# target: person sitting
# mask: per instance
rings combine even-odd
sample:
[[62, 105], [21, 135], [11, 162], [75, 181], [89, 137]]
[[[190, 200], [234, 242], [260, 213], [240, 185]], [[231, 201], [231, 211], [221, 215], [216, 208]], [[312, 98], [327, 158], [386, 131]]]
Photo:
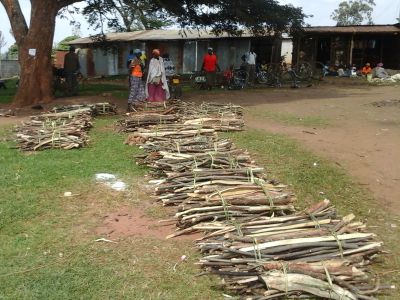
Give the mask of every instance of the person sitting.
[[390, 76], [387, 72], [383, 67], [383, 63], [378, 63], [376, 67], [373, 72], [373, 76], [374, 78], [385, 79], [390, 78]]
[[370, 65], [370, 63], [366, 63], [364, 67], [362, 68], [361, 73], [361, 74], [365, 76], [372, 73], [372, 69]]

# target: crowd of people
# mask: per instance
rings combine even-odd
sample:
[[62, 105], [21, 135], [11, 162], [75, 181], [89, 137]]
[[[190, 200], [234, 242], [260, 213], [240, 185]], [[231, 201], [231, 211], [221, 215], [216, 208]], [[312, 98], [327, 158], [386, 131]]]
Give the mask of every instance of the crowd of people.
[[[127, 65], [129, 72], [129, 84], [128, 111], [132, 111], [132, 105], [136, 102], [144, 101], [155, 102], [162, 102], [168, 100], [170, 97], [170, 86], [167, 82], [176, 75], [175, 66], [168, 53], [164, 53], [161, 57], [160, 49], [152, 49], [152, 57], [147, 65], [144, 51], [138, 49], [131, 51], [131, 52], [127, 60]], [[217, 59], [217, 57], [212, 48], [210, 46], [203, 58], [202, 69], [205, 73], [206, 80], [205, 87], [210, 90], [215, 86], [216, 78], [216, 72], [220, 70]]]
[[351, 67], [344, 65], [329, 65], [329, 63], [324, 66], [324, 75], [327, 76], [351, 77], [363, 76], [369, 79], [377, 78], [378, 79], [387, 79], [392, 78], [385, 69], [383, 63], [378, 63], [373, 69], [371, 64], [367, 62], [363, 67], [357, 67], [354, 63]]

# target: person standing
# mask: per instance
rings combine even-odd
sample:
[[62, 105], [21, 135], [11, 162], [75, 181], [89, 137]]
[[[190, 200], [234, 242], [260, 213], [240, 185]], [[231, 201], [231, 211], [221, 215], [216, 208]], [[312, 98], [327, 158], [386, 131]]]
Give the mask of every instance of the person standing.
[[250, 84], [254, 84], [255, 83], [256, 71], [256, 61], [257, 55], [254, 51], [254, 49], [252, 49], [245, 55], [246, 61], [246, 70], [249, 75], [249, 82]]
[[69, 53], [66, 54], [64, 60], [64, 72], [66, 80], [67, 89], [66, 93], [68, 96], [73, 95], [77, 95], [78, 93], [78, 87], [77, 74], [80, 68], [79, 58], [77, 54], [75, 52], [75, 47], [71, 46], [69, 50]]
[[161, 102], [169, 99], [170, 95], [167, 81], [166, 76], [164, 62], [162, 57], [160, 57], [160, 53], [159, 49], [154, 49], [152, 52], [152, 57], [149, 63], [148, 72], [145, 89], [147, 100], [151, 102]]
[[145, 95], [144, 84], [142, 79], [144, 70], [144, 66], [140, 58], [142, 54], [141, 50], [137, 49], [133, 52], [135, 56], [130, 60], [130, 70], [129, 81], [130, 79], [129, 85], [130, 91], [128, 99], [128, 106], [127, 110], [128, 112], [132, 111], [132, 105], [136, 102], [145, 100]]
[[211, 90], [213, 85], [215, 85], [216, 81], [216, 70], [220, 71], [220, 68], [217, 62], [217, 56], [213, 53], [213, 48], [209, 47], [207, 53], [204, 57], [203, 60], [202, 69], [206, 74], [206, 86], [208, 90]]

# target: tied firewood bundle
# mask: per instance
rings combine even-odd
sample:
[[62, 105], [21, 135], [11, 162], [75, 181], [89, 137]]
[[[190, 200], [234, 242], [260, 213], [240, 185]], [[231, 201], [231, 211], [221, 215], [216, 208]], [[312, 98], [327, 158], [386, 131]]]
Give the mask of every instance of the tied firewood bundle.
[[160, 125], [152, 125], [150, 126], [137, 128], [137, 131], [132, 134], [135, 136], [139, 136], [145, 138], [145, 139], [162, 137], [167, 138], [175, 139], [179, 139], [199, 136], [202, 135], [208, 135], [210, 136], [215, 134], [215, 130], [211, 128], [203, 128], [200, 126], [194, 125], [172, 124], [162, 124]]
[[134, 102], [131, 106], [131, 107], [133, 111], [129, 113], [127, 114], [129, 115], [142, 114], [160, 114], [164, 115], [173, 114], [177, 114], [180, 110], [180, 101], [174, 100], [169, 100], [165, 102]]
[[308, 297], [316, 296], [329, 299], [375, 299], [369, 295], [377, 292], [385, 286], [372, 286], [366, 267], [381, 250], [382, 242], [377, 241], [374, 234], [365, 232], [366, 227], [363, 223], [355, 221], [352, 214], [341, 218], [337, 216], [336, 212], [327, 199], [305, 211], [285, 216], [256, 218], [242, 222], [238, 221], [199, 224], [198, 229], [208, 231], [207, 235], [198, 241], [198, 247], [204, 256], [199, 263], [207, 273], [218, 274], [223, 278], [225, 288], [241, 295], [246, 299], [280, 299], [285, 296]]
[[176, 115], [166, 115], [153, 113], [151, 114], [129, 114], [128, 117], [123, 120], [119, 120], [118, 123], [121, 132], [134, 132], [139, 128], [144, 127], [149, 125], [168, 124], [176, 123], [180, 118]]
[[52, 109], [51, 112], [54, 113], [75, 112], [74, 111], [78, 112], [82, 110], [89, 110], [91, 115], [93, 116], [106, 115], [115, 115], [117, 112], [117, 106], [114, 104], [106, 102], [100, 102], [102, 103], [86, 104], [77, 104], [69, 105], [57, 106]]
[[65, 118], [55, 119], [47, 118], [45, 119], [41, 117], [37, 118], [32, 117], [30, 121], [24, 122], [19, 126], [15, 127], [14, 131], [16, 132], [16, 141], [20, 149], [24, 151], [35, 151], [53, 148], [60, 149], [69, 149], [78, 148], [86, 146], [89, 140], [87, 133], [86, 133], [92, 126], [90, 115], [86, 114], [82, 114], [71, 118]]
[[213, 117], [217, 118], [221, 117], [230, 118], [242, 118], [243, 114], [243, 109], [241, 106], [230, 103], [226, 104], [208, 102], [204, 102], [200, 104], [191, 102], [184, 102], [180, 101], [179, 103], [180, 111], [181, 109], [183, 119], [189, 119], [205, 117]]
[[148, 153], [154, 152], [165, 151], [180, 153], [192, 153], [221, 152], [225, 152], [230, 151], [236, 149], [233, 144], [229, 139], [219, 139], [216, 135], [210, 136], [202, 136], [198, 136], [187, 138], [174, 139], [162, 137], [153, 137], [146, 140], [140, 144], [140, 148], [144, 150]]
[[[180, 211], [189, 210], [196, 207], [218, 206], [225, 205], [271, 205], [275, 207], [279, 204], [288, 204], [295, 199], [282, 191], [284, 186], [264, 180], [262, 177], [263, 168], [253, 168], [222, 169], [194, 170], [177, 173], [167, 173], [167, 178], [159, 180], [153, 180], [150, 182], [156, 184], [155, 192], [158, 200], [165, 205], [180, 205]], [[292, 206], [289, 206], [284, 209], [293, 210]], [[278, 211], [274, 210], [275, 214]]]
[[169, 152], [165, 151], [154, 152], [140, 160], [138, 155], [137, 158], [136, 156], [138, 164], [144, 164], [152, 168], [157, 169], [165, 173], [176, 172], [181, 172], [191, 170], [220, 169], [230, 169], [237, 168], [254, 167], [254, 163], [251, 159], [249, 155], [241, 150], [231, 150], [233, 151], [221, 152], [191, 153], [191, 154]]

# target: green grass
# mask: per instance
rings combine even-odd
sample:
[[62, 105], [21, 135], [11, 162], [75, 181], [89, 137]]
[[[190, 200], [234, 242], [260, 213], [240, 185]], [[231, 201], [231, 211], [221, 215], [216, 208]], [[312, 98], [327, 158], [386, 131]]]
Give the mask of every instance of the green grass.
[[320, 117], [316, 116], [300, 116], [288, 113], [279, 112], [275, 112], [267, 109], [267, 108], [263, 109], [263, 108], [258, 107], [256, 108], [250, 108], [246, 111], [248, 111], [249, 115], [253, 116], [257, 118], [270, 120], [274, 121], [288, 125], [298, 126], [313, 127], [325, 127], [329, 125], [329, 121], [325, 118]]
[[[364, 221], [371, 227], [369, 230], [378, 234], [379, 239], [384, 241], [385, 247], [390, 253], [379, 257], [380, 262], [372, 267], [377, 274], [386, 274], [381, 281], [400, 286], [400, 259], [398, 255], [400, 251], [400, 236], [397, 231], [400, 226], [400, 219], [388, 213], [379, 203], [374, 201], [366, 190], [356, 184], [341, 168], [329, 161], [323, 159], [304, 149], [295, 141], [285, 136], [254, 130], [243, 132], [227, 134], [239, 147], [249, 150], [255, 157], [258, 164], [265, 167], [267, 175], [271, 178], [277, 179], [288, 186], [298, 197], [297, 206], [301, 209], [305, 208], [312, 204], [325, 198], [330, 199], [341, 215], [354, 213], [357, 219]], [[393, 294], [386, 296], [380, 296], [379, 299], [395, 300], [399, 298]], [[393, 229], [392, 224], [398, 226]]]
[[[97, 237], [94, 229], [100, 224], [105, 214], [116, 211], [120, 206], [138, 206], [135, 191], [125, 194], [120, 194], [101, 188], [94, 183], [94, 175], [99, 172], [109, 172], [117, 175], [134, 188], [144, 175], [146, 170], [134, 164], [132, 158], [138, 152], [137, 148], [123, 145], [124, 135], [115, 133], [113, 127], [114, 119], [97, 119], [90, 134], [91, 142], [88, 148], [77, 150], [50, 150], [34, 153], [23, 153], [9, 147], [13, 144], [3, 140], [10, 133], [6, 130], [0, 129], [0, 163], [1, 167], [0, 186], [0, 299], [217, 299], [222, 293], [211, 289], [212, 279], [205, 277], [193, 279], [198, 270], [193, 263], [198, 257], [196, 250], [192, 248], [193, 242], [167, 241], [135, 236], [123, 238], [118, 244], [98, 243], [93, 242]], [[178, 265], [176, 273], [173, 268], [183, 254], [190, 256], [190, 261]], [[66, 190], [80, 195], [70, 198], [61, 197]]]
[[7, 80], [6, 79], [5, 84], [7, 88], [6, 90], [2, 89], [0, 89], [0, 104], [3, 103], [3, 104], [10, 103], [12, 101], [17, 89], [16, 86], [16, 84], [17, 80], [15, 79], [11, 80]]

